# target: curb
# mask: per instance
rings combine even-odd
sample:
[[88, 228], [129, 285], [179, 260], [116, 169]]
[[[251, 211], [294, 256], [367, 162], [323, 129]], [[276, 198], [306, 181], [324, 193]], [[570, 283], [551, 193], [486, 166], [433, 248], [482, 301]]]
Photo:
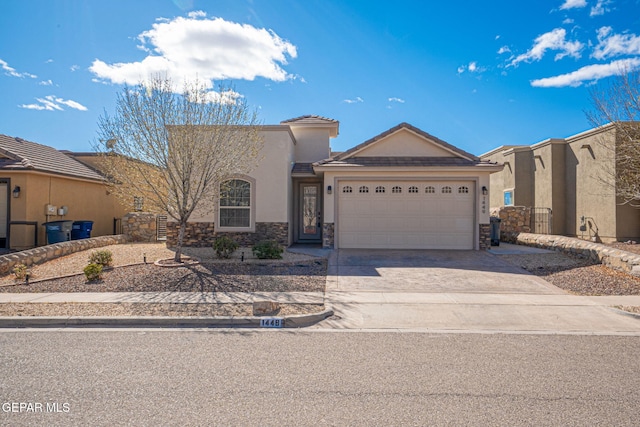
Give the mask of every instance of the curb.
[[[68, 317], [60, 316], [58, 317], [0, 317], [0, 328], [46, 328], [79, 327], [87, 328], [98, 327], [130, 328], [139, 327], [178, 328], [224, 328], [229, 327], [252, 328], [260, 328], [260, 320], [265, 317], [251, 316], [187, 317]], [[298, 328], [310, 326], [317, 323], [334, 314], [332, 307], [327, 307], [321, 312], [310, 314], [294, 315], [281, 317], [284, 321], [284, 328]]]

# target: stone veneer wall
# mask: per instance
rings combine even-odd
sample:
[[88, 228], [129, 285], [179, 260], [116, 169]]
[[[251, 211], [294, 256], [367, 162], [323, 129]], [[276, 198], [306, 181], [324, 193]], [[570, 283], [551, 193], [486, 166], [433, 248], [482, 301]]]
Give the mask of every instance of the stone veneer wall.
[[114, 235], [112, 236], [103, 236], [85, 239], [62, 242], [0, 256], [0, 274], [4, 274], [11, 273], [13, 268], [17, 264], [24, 264], [28, 266], [45, 262], [60, 257], [77, 252], [95, 248], [124, 243], [127, 241], [125, 235]]
[[[227, 236], [233, 239], [241, 246], [251, 246], [263, 240], [276, 240], [280, 245], [289, 246], [289, 228], [288, 223], [256, 223], [255, 232], [215, 232], [214, 222], [191, 222], [187, 224], [184, 239], [184, 246], [199, 247], [205, 247], [212, 246], [215, 239], [221, 236]], [[171, 247], [176, 246], [179, 227], [177, 222], [167, 222], [167, 246]]]
[[491, 224], [479, 224], [479, 250], [487, 250], [491, 248]]
[[148, 212], [132, 212], [125, 215], [122, 220], [122, 233], [127, 236], [129, 241], [138, 242], [155, 242], [157, 239], [157, 228], [156, 215]]
[[516, 236], [520, 233], [529, 233], [531, 230], [530, 226], [531, 220], [531, 210], [529, 207], [519, 206], [503, 206], [505, 207], [491, 208], [490, 216], [501, 218], [500, 229], [500, 240], [508, 242], [513, 242]]
[[322, 232], [322, 248], [334, 248], [334, 243], [335, 227], [334, 223], [323, 223]]
[[514, 243], [564, 252], [570, 254], [583, 256], [612, 268], [630, 273], [636, 276], [640, 276], [640, 255], [617, 249], [601, 244], [570, 237], [555, 235], [545, 235], [529, 233], [521, 233], [515, 237]]

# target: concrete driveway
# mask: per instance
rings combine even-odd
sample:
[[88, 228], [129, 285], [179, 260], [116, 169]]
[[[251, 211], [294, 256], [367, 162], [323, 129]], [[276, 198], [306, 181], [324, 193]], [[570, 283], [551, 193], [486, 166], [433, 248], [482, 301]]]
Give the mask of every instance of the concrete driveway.
[[[326, 299], [334, 308], [335, 316], [320, 323], [317, 328], [497, 332], [640, 334], [640, 319], [620, 314], [607, 306], [617, 302], [605, 297], [582, 297], [572, 295], [486, 251], [384, 250], [342, 250], [333, 251], [329, 258]], [[622, 297], [627, 305], [640, 305], [640, 297]], [[509, 245], [511, 251], [530, 251], [531, 248], [514, 248]]]

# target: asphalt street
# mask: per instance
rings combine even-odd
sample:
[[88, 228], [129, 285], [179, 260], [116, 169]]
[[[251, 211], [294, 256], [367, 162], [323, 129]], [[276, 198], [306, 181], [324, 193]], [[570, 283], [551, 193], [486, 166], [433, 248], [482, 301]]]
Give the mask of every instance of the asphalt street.
[[0, 425], [78, 425], [223, 426], [466, 425], [637, 425], [640, 414], [640, 338], [620, 336], [506, 334], [446, 334], [337, 331], [173, 330], [4, 330], [0, 332]]

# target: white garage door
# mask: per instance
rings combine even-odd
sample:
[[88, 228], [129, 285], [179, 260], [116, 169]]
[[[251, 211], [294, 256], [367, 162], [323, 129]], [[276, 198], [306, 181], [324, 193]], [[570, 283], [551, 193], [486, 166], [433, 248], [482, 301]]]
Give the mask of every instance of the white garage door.
[[338, 188], [338, 247], [343, 248], [433, 249], [474, 249], [474, 204], [474, 182], [460, 181], [340, 181]]

